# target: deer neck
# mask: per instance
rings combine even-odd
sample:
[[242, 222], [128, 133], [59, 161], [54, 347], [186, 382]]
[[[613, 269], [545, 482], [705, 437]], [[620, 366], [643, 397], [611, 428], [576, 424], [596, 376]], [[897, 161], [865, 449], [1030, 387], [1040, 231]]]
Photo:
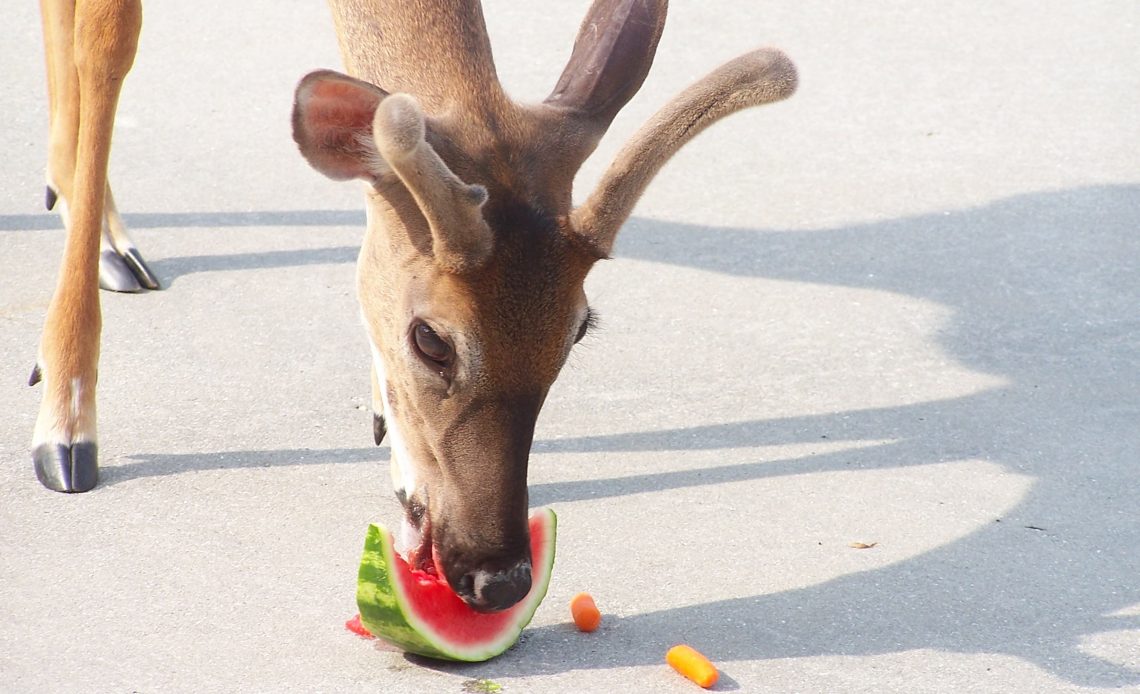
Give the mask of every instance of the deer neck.
[[330, 0], [342, 56], [349, 73], [374, 84], [391, 93], [406, 93], [416, 96], [428, 114], [438, 115], [461, 109], [473, 115], [486, 114], [502, 108], [507, 101], [498, 82], [480, 3], [476, 0]]

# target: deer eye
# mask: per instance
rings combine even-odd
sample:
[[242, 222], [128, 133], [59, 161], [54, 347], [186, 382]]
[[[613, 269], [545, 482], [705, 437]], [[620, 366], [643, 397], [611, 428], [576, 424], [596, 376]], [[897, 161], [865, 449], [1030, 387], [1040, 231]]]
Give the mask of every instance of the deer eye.
[[412, 341], [419, 356], [429, 362], [429, 365], [440, 367], [449, 366], [453, 355], [453, 349], [450, 343], [443, 338], [433, 329], [425, 323], [418, 323], [412, 329]]
[[575, 345], [582, 340], [590, 330], [594, 329], [598, 323], [598, 314], [591, 308], [587, 308], [586, 317], [580, 325], [574, 341]]

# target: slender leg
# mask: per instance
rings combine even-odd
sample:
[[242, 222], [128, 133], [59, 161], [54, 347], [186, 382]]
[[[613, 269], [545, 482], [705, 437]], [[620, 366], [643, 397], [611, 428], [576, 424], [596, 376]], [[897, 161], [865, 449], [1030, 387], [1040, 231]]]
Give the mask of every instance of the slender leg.
[[[101, 323], [98, 289], [100, 244], [103, 234], [108, 165], [114, 116], [122, 83], [134, 60], [141, 23], [141, 0], [78, 0], [73, 3], [41, 0], [47, 45], [52, 128], [52, 149], [48, 175], [69, 204], [66, 241], [59, 277], [46, 317], [37, 368], [45, 388], [32, 442], [32, 454], [37, 476], [46, 487], [63, 492], [87, 491], [97, 483], [96, 389]], [[71, 128], [76, 133], [71, 176], [67, 176], [67, 147], [64, 139]], [[67, 48], [69, 29], [72, 46]]]
[[[66, 227], [69, 221], [69, 204], [73, 194], [80, 111], [78, 75], [76, 69], [75, 0], [40, 0], [47, 56], [51, 129], [47, 173], [46, 207], [50, 210], [58, 208]], [[104, 223], [101, 244], [99, 285], [105, 289], [121, 292], [137, 292], [143, 289], [159, 289], [160, 284], [129, 237], [117, 210], [108, 182], [104, 207]]]
[[[100, 264], [101, 272], [101, 286], [106, 289], [121, 291], [128, 291], [111, 286], [102, 280], [107, 268], [112, 265], [126, 269], [137, 284], [146, 289], [155, 290], [161, 288], [157, 277], [146, 263], [128, 234], [114, 200], [109, 183], [106, 188], [105, 207], [105, 230]], [[112, 252], [115, 258], [105, 259], [107, 251]], [[123, 287], [130, 283], [124, 281]]]
[[[56, 208], [60, 198], [70, 199], [75, 166], [75, 154], [79, 125], [79, 95], [78, 76], [75, 68], [74, 47], [75, 28], [74, 24], [75, 0], [41, 0], [41, 7], [47, 67], [50, 125], [46, 204], [49, 210]], [[66, 201], [59, 208], [66, 222]]]

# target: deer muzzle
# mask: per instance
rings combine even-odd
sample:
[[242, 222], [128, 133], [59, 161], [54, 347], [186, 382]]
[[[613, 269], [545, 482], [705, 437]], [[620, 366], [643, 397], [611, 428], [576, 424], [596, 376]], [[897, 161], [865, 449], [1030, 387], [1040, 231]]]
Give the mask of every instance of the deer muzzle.
[[528, 521], [527, 469], [535, 422], [544, 397], [537, 395], [530, 397], [495, 398], [471, 402], [456, 413], [432, 447], [435, 457], [433, 469], [416, 492], [403, 498], [409, 521], [419, 532], [419, 548], [413, 552], [413, 562], [420, 568], [438, 571], [457, 595], [478, 611], [491, 612], [507, 609], [524, 598], [531, 588], [531, 563]]
[[449, 583], [460, 597], [466, 601], [472, 608], [482, 612], [493, 612], [507, 609], [522, 600], [531, 589], [531, 560], [529, 556], [503, 569], [478, 569], [463, 574], [453, 582], [449, 579]]

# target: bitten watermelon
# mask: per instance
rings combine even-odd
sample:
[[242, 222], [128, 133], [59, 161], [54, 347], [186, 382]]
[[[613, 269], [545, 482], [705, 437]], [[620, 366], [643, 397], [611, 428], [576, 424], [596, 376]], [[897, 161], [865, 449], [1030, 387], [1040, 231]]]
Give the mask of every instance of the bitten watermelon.
[[530, 591], [519, 603], [504, 611], [493, 613], [480, 613], [471, 608], [453, 592], [442, 577], [410, 568], [406, 560], [395, 551], [391, 533], [375, 523], [369, 526], [358, 576], [357, 599], [361, 622], [370, 633], [407, 651], [434, 658], [474, 662], [487, 660], [503, 652], [515, 643], [547, 592], [555, 555], [556, 516], [552, 510], [543, 508], [532, 512], [529, 524], [532, 559], [532, 585]]

